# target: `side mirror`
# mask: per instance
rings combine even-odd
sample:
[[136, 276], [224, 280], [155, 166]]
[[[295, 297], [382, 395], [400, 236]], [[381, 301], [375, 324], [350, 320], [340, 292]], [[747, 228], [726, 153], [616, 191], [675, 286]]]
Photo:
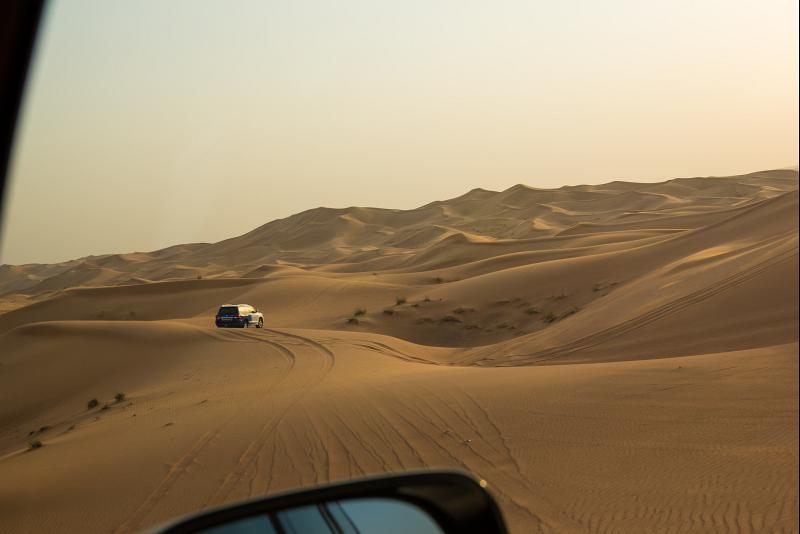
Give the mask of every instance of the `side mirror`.
[[486, 483], [463, 473], [452, 471], [430, 471], [378, 477], [318, 487], [304, 491], [285, 493], [197, 514], [152, 531], [152, 534], [181, 534], [192, 533], [215, 534], [394, 534], [412, 532], [422, 534], [478, 533], [489, 534], [506, 534], [507, 530], [496, 503], [484, 488]]

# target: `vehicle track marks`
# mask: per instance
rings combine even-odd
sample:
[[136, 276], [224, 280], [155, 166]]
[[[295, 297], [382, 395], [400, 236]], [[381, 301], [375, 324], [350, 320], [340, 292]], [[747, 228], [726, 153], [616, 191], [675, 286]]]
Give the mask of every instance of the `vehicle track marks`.
[[128, 519], [121, 524], [115, 531], [116, 533], [131, 532], [138, 530], [142, 522], [153, 509], [164, 497], [189, 467], [194, 463], [195, 459], [205, 446], [219, 434], [220, 430], [206, 432], [182, 457], [172, 464], [167, 474]]
[[[257, 461], [273, 434], [289, 412], [311, 391], [325, 378], [335, 365], [335, 355], [331, 350], [315, 340], [302, 336], [264, 327], [262, 332], [278, 336], [278, 339], [268, 339], [261, 333], [238, 333], [242, 336], [283, 346], [288, 351], [295, 355], [295, 365], [305, 367], [300, 374], [311, 377], [308, 382], [295, 390], [273, 416], [261, 427], [256, 436], [247, 446], [234, 467], [217, 489], [206, 502], [206, 506], [221, 505], [229, 500], [235, 488], [239, 487]], [[311, 348], [315, 352], [322, 355], [323, 365], [320, 372], [315, 373], [312, 371], [319, 368], [318, 358], [311, 358], [316, 361], [310, 361], [296, 351], [288, 349], [281, 341], [281, 337], [299, 341], [304, 345]], [[248, 487], [252, 493], [252, 480]]]
[[[164, 498], [181, 478], [188, 468], [209, 444], [213, 442], [232, 421], [231, 420], [212, 431], [207, 432], [190, 448], [188, 452], [174, 462], [168, 472], [128, 519], [127, 519], [114, 531], [119, 533], [137, 531], [149, 514]], [[247, 341], [264, 343], [277, 350], [277, 352], [286, 358], [288, 364], [288, 368], [281, 378], [272, 387], [269, 391], [279, 386], [292, 372], [296, 364], [296, 354], [290, 349], [279, 343], [260, 337], [249, 336], [243, 332], [219, 332], [224, 337], [241, 339]]]

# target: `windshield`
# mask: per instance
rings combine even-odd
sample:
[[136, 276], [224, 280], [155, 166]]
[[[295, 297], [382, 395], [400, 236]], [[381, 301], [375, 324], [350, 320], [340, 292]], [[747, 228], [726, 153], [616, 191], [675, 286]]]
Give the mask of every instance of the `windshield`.
[[[46, 7], [15, 137], [0, 242], [0, 532], [142, 532], [184, 514], [318, 484], [413, 470], [459, 469], [482, 479], [513, 533], [544, 532], [798, 531], [798, 4], [790, 1], [586, 2], [423, 0], [387, 1], [53, 0]], [[379, 530], [383, 517], [368, 499], [354, 514]]]

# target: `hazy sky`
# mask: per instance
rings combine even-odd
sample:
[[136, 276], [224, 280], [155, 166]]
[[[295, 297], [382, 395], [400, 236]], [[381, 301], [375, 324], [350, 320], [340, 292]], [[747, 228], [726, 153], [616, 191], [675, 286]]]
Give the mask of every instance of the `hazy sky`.
[[47, 13], [18, 136], [0, 249], [0, 263], [49, 262], [92, 254], [149, 250], [183, 242], [214, 241], [238, 235], [268, 221], [321, 205], [407, 208], [458, 195], [474, 187], [501, 190], [519, 182], [543, 188], [616, 179], [654, 181], [683, 176], [736, 174], [798, 163], [798, 1], [641, 1], [300, 0], [272, 1], [55, 0]]

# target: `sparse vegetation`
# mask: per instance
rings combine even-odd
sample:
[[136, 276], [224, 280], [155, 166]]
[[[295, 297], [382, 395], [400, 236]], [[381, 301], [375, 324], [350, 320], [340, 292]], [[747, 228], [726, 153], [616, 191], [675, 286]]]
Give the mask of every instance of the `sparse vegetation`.
[[446, 315], [440, 319], [440, 322], [447, 323], [462, 323], [461, 319], [451, 315]]
[[477, 330], [481, 328], [479, 325], [475, 324], [466, 324], [465, 326], [464, 324], [464, 329], [469, 330]]
[[367, 312], [367, 310], [363, 308], [359, 308], [353, 311], [353, 317], [357, 317], [365, 315]]
[[102, 406], [101, 411], [104, 411], [110, 409], [110, 405], [106, 403]]
[[459, 307], [455, 309], [454, 308], [453, 313], [459, 314], [463, 314], [471, 312], [473, 312], [476, 310], [473, 308], [463, 307]]
[[444, 283], [446, 281], [441, 277], [438, 276], [434, 279], [435, 283], [440, 284]]
[[402, 296], [397, 296], [395, 300], [397, 306], [401, 305], [406, 303], [406, 297]]
[[598, 292], [612, 287], [619, 284], [619, 282], [613, 281], [615, 282], [611, 282], [604, 284], [599, 282], [595, 284], [594, 283], [593, 290], [594, 292]]
[[385, 315], [390, 316], [394, 314], [395, 313], [394, 310], [390, 309], [384, 309], [382, 313]]
[[495, 305], [506, 305], [511, 303], [512, 301], [509, 299], [503, 299], [495, 302]]
[[359, 323], [358, 319], [354, 317], [350, 317], [345, 321], [349, 324], [359, 324]]
[[578, 307], [574, 307], [564, 312], [560, 315], [559, 319], [563, 319], [578, 312], [580, 310]]
[[35, 450], [40, 448], [44, 446], [42, 442], [39, 440], [33, 440], [29, 442], [28, 443], [28, 450]]
[[87, 409], [92, 410], [90, 409], [96, 408], [99, 404], [99, 403], [98, 399], [94, 398], [87, 402]]
[[563, 293], [549, 297], [553, 300], [562, 300], [568, 297], [567, 296], [567, 295]]
[[417, 324], [429, 324], [434, 322], [433, 318], [427, 317], [423, 317], [418, 319], [414, 322]]
[[427, 296], [425, 296], [422, 301], [423, 302], [427, 303], [431, 302], [431, 299]]
[[116, 403], [122, 402], [125, 398], [125, 393], [119, 392], [117, 393], [116, 393], [114, 398]]
[[547, 323], [549, 324], [555, 322], [558, 318], [558, 317], [554, 312], [550, 311], [548, 311], [543, 315], [542, 320]]
[[526, 314], [531, 315], [540, 314], [541, 312], [541, 310], [539, 308], [535, 307], [530, 307], [525, 310], [525, 312]]

